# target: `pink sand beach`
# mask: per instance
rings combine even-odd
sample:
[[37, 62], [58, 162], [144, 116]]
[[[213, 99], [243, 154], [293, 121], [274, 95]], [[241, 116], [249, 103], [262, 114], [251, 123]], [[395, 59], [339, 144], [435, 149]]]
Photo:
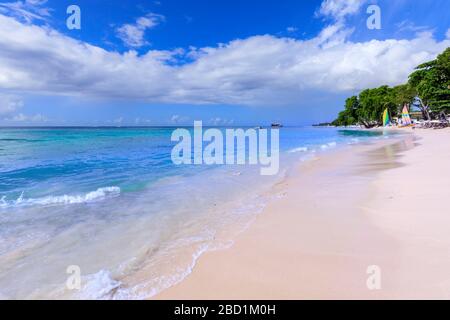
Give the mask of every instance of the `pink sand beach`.
[[[450, 172], [447, 168], [450, 161], [450, 130], [420, 130], [404, 129], [408, 134], [399, 138], [333, 151], [299, 164], [297, 169], [271, 192], [282, 196], [273, 199], [247, 230], [237, 235], [231, 248], [205, 253], [198, 261], [191, 274], [183, 281], [159, 294], [156, 299], [418, 299], [450, 299]], [[370, 285], [376, 269], [377, 287]]]

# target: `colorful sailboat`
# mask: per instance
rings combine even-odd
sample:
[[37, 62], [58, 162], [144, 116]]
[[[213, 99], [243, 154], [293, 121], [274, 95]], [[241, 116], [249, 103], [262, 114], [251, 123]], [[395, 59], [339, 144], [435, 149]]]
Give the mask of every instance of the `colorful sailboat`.
[[405, 105], [402, 112], [402, 126], [410, 126], [412, 123], [407, 106], [408, 105]]
[[388, 111], [388, 109], [385, 109], [384, 113], [383, 114], [383, 126], [386, 127], [386, 126], [390, 125], [390, 119]]

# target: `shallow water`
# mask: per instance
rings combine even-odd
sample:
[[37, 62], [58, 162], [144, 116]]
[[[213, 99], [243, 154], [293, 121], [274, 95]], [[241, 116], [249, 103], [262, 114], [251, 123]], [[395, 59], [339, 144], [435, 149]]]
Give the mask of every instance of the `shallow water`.
[[[279, 175], [261, 177], [258, 166], [243, 165], [223, 166], [175, 166], [169, 157], [174, 144], [169, 139], [174, 128], [0, 128], [0, 298], [41, 298], [138, 299], [151, 296], [181, 280], [189, 273], [198, 257], [205, 251], [230, 245], [232, 239], [225, 230], [241, 231], [268, 202], [267, 192], [295, 162], [312, 154], [373, 139], [390, 136], [382, 132], [303, 127], [305, 128], [283, 128], [280, 132], [281, 163]], [[82, 284], [81, 290], [67, 290], [66, 283], [69, 276], [65, 270], [73, 264], [81, 268]]]

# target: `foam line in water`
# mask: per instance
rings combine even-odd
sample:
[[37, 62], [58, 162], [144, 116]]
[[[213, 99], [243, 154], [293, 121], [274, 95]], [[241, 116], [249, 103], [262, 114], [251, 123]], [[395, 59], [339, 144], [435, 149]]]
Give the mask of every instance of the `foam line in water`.
[[0, 208], [16, 207], [20, 206], [47, 205], [56, 205], [60, 204], [64, 205], [71, 204], [79, 204], [91, 202], [100, 200], [111, 197], [118, 196], [122, 190], [119, 187], [114, 186], [108, 187], [100, 188], [94, 191], [87, 193], [83, 195], [70, 195], [54, 196], [50, 196], [39, 198], [30, 198], [28, 199], [24, 198], [24, 193], [21, 194], [18, 199], [10, 201], [6, 200], [4, 195], [0, 200]]
[[335, 142], [332, 142], [325, 144], [321, 146], [321, 149], [324, 150], [330, 148], [336, 147], [337, 145], [337, 143]]
[[84, 279], [85, 284], [82, 289], [79, 295], [79, 298], [90, 300], [104, 300], [112, 298], [115, 290], [116, 290], [121, 286], [121, 282], [114, 279], [111, 273], [107, 270], [101, 270], [95, 274], [88, 276]]
[[308, 150], [308, 147], [297, 147], [299, 148], [295, 148], [289, 151], [289, 153], [305, 152], [309, 151]]

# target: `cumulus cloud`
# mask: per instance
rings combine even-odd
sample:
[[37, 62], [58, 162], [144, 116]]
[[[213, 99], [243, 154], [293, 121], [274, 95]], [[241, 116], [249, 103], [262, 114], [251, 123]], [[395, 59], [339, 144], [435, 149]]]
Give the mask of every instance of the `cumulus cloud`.
[[448, 39], [450, 39], [450, 28], [449, 28], [446, 33], [447, 40]]
[[25, 0], [23, 1], [19, 1], [3, 3], [0, 3], [0, 13], [2, 13], [15, 17], [23, 22], [30, 23], [36, 20], [46, 21], [49, 16], [50, 18], [50, 9], [43, 6], [47, 3], [47, 0]]
[[[213, 47], [182, 49], [171, 51], [150, 50], [142, 56], [133, 51], [123, 53], [113, 52], [73, 39], [47, 27], [26, 24], [0, 14], [0, 89], [20, 92], [78, 96], [134, 99], [155, 103], [231, 104], [248, 105], [296, 105], [302, 100], [320, 97], [328, 93], [346, 93], [384, 84], [395, 85], [406, 81], [409, 73], [419, 64], [432, 59], [450, 45], [450, 40], [437, 41], [430, 32], [417, 34], [415, 38], [408, 40], [374, 40], [360, 43], [347, 40], [351, 31], [339, 23], [328, 26], [314, 38], [307, 40], [299, 40], [268, 35], [249, 37]], [[344, 11], [352, 13], [354, 9], [344, 7]]]
[[4, 117], [12, 114], [22, 107], [23, 103], [22, 99], [19, 98], [13, 95], [4, 94], [0, 94], [0, 117]]
[[118, 38], [120, 38], [128, 47], [137, 48], [141, 47], [149, 43], [145, 40], [145, 34], [146, 30], [151, 29], [155, 27], [163, 21], [166, 20], [164, 16], [152, 13], [150, 13], [145, 16], [138, 18], [134, 24], [127, 24], [123, 25], [116, 30]]

